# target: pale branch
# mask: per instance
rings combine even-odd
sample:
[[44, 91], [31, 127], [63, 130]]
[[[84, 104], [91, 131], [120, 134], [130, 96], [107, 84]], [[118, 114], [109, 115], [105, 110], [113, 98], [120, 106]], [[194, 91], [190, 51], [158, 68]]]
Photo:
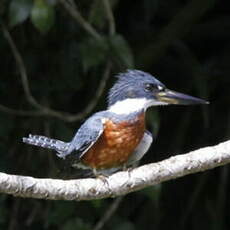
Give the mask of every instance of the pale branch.
[[227, 141], [214, 146], [202, 148], [183, 155], [178, 155], [159, 162], [141, 166], [132, 170], [118, 172], [106, 178], [91, 178], [70, 180], [50, 179], [41, 179], [25, 176], [11, 175], [3, 173], [0, 173], [0, 192], [14, 195], [15, 196], [44, 199], [57, 200], [89, 200], [120, 196], [135, 191], [167, 181], [191, 174], [207, 170], [226, 164], [230, 162], [230, 141]]

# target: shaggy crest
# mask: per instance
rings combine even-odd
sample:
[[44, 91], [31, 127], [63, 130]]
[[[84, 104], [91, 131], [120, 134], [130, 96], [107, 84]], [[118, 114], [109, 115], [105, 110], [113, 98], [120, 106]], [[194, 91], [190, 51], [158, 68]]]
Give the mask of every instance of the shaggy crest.
[[144, 88], [140, 86], [148, 83], [156, 85], [162, 85], [160, 86], [165, 87], [163, 84], [150, 74], [139, 70], [127, 70], [127, 72], [123, 73], [121, 73], [116, 76], [118, 79], [114, 86], [110, 89], [108, 97], [108, 101], [109, 107], [118, 101], [130, 98], [142, 97], [141, 92], [138, 91], [138, 89]]

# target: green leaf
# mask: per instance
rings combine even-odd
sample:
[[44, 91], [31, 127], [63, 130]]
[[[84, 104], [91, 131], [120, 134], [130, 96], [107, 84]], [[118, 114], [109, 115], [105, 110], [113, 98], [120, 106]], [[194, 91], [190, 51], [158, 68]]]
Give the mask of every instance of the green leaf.
[[19, 24], [25, 21], [28, 17], [31, 11], [32, 6], [33, 2], [32, 0], [12, 0], [9, 7], [9, 22], [10, 26], [14, 26]]
[[117, 34], [109, 38], [109, 42], [113, 57], [114, 55], [120, 63], [120, 64], [126, 68], [130, 68], [130, 69], [134, 67], [134, 64], [133, 55], [128, 43], [121, 35], [117, 35]]
[[45, 0], [35, 0], [31, 14], [31, 18], [32, 22], [34, 25], [40, 32], [45, 33], [51, 28], [54, 23], [55, 15], [54, 11], [54, 7]]
[[108, 44], [106, 39], [97, 39], [99, 40], [91, 39], [91, 38], [87, 40], [80, 44], [80, 52], [82, 56], [82, 59], [84, 71], [87, 71], [89, 68], [97, 66], [105, 61], [108, 51]]

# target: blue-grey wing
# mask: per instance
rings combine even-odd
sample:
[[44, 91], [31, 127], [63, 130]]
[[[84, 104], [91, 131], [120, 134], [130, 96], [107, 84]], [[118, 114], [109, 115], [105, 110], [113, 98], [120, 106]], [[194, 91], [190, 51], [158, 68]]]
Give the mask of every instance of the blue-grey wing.
[[75, 135], [71, 142], [71, 148], [77, 152], [79, 154], [78, 157], [81, 158], [88, 149], [96, 142], [103, 132], [104, 130], [104, 126], [103, 124], [104, 118], [101, 116], [94, 115], [87, 120], [86, 121], [79, 129]]

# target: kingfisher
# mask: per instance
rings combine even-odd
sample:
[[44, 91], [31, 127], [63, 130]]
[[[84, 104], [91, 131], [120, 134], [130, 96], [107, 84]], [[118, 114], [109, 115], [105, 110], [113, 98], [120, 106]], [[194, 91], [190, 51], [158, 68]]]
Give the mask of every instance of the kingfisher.
[[91, 169], [95, 175], [109, 175], [116, 171], [129, 167], [140, 161], [140, 160], [147, 152], [153, 140], [151, 133], [146, 130], [145, 119], [145, 114], [147, 109], [152, 106], [167, 105], [174, 104], [178, 105], [203, 104], [208, 104], [209, 102], [205, 100], [184, 94], [171, 90], [150, 74], [139, 70], [127, 70], [126, 72], [117, 75], [117, 80], [114, 85], [110, 90], [108, 96], [108, 105], [107, 110], [101, 111], [94, 114], [85, 121], [78, 130], [70, 142], [66, 142], [39, 135], [33, 135], [29, 134], [28, 138], [23, 137], [23, 142], [29, 144], [55, 150], [58, 157], [65, 159], [70, 154], [75, 160], [72, 166], [85, 169]]

